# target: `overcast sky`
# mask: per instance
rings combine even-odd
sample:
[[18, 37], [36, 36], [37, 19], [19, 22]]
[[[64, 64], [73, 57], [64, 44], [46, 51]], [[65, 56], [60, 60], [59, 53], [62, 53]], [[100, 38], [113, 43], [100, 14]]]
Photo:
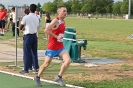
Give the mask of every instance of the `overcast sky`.
[[[29, 4], [27, 5], [33, 4], [31, 3], [37, 4], [38, 2], [42, 5], [46, 2], [50, 1], [53, 2], [53, 0], [0, 0], [0, 4], [2, 4], [6, 6], [7, 8], [8, 5], [12, 5], [23, 6], [25, 4]], [[113, 0], [116, 1], [124, 1], [122, 0]], [[66, 1], [68, 0], [64, 0], [62, 1]]]
[[[0, 0], [0, 4], [2, 4], [6, 6], [7, 8], [8, 5], [12, 5], [23, 6], [24, 4], [28, 4], [29, 5], [34, 3], [35, 4], [39, 3], [38, 2], [42, 5], [46, 2], [50, 1], [53, 2], [53, 0]], [[63, 0], [66, 1], [68, 0]]]

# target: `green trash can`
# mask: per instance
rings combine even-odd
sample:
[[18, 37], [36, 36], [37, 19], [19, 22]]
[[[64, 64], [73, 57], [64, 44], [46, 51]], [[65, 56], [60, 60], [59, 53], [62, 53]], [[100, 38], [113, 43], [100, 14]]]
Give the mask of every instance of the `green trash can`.
[[70, 51], [72, 43], [76, 42], [76, 30], [73, 28], [66, 28], [64, 34], [63, 43], [65, 48], [68, 52], [70, 55]]
[[66, 27], [64, 35], [64, 39], [69, 40], [76, 41], [76, 30], [73, 28], [69, 28], [71, 27], [67, 28]]
[[78, 49], [78, 45], [76, 43], [72, 43], [71, 45], [70, 54], [71, 59], [73, 62], [77, 62], [77, 61], [79, 58], [79, 52], [76, 51], [80, 51]]
[[81, 60], [81, 48], [82, 46], [86, 48], [87, 41], [82, 39], [83, 40], [78, 39], [80, 40], [76, 40], [76, 30], [73, 28], [67, 27], [65, 30], [64, 34], [63, 43], [65, 48], [68, 52], [71, 58], [72, 62], [80, 62], [78, 63], [85, 62]]
[[78, 53], [76, 52], [78, 48], [78, 46], [76, 44], [76, 30], [73, 28], [67, 27], [65, 30], [64, 34], [63, 43], [65, 48], [68, 52], [70, 56], [72, 61], [74, 62], [78, 57]]

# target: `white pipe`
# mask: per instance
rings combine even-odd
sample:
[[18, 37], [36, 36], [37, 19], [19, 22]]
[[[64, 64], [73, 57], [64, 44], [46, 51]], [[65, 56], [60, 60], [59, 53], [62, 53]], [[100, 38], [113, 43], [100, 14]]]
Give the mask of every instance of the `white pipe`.
[[62, 39], [66, 40], [77, 41], [75, 39], [65, 38]]
[[65, 33], [76, 35], [76, 33], [72, 33], [72, 32], [65, 31]]
[[[26, 78], [34, 80], [34, 78], [32, 77], [27, 76], [19, 74], [17, 74], [13, 73], [0, 70], [0, 73], [3, 73], [8, 74], [14, 76], [23, 77], [21, 78]], [[53, 81], [43, 79], [39, 79], [43, 82], [47, 82], [48, 83], [60, 85], [58, 83]], [[83, 88], [85, 87], [81, 87], [72, 85], [66, 84], [66, 87], [75, 88]]]
[[129, 0], [128, 12], [128, 17], [130, 20], [131, 16], [131, 0]]

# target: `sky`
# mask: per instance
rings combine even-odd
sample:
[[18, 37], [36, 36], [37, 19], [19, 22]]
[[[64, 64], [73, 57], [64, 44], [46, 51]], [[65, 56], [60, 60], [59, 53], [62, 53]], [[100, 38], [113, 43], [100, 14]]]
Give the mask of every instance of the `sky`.
[[[29, 5], [34, 3], [35, 4], [39, 3], [38, 2], [42, 5], [45, 3], [51, 1], [49, 2], [53, 2], [53, 0], [0, 0], [0, 4], [3, 4], [7, 9], [8, 5], [13, 5], [17, 6], [15, 5], [19, 6], [23, 6], [24, 4], [28, 4]], [[113, 0], [116, 1], [124, 1], [122, 0]], [[68, 0], [64, 0], [62, 1], [66, 1]]]
[[[53, 0], [0, 0], [0, 4], [2, 4], [6, 7], [8, 7], [8, 5], [13, 5], [17, 6], [15, 5], [19, 6], [23, 6], [24, 4], [28, 4], [29, 5], [34, 3], [35, 4], [39, 3], [38, 2], [42, 5], [45, 3], [51, 1], [49, 2], [53, 2]], [[63, 0], [66, 1], [68, 0]]]

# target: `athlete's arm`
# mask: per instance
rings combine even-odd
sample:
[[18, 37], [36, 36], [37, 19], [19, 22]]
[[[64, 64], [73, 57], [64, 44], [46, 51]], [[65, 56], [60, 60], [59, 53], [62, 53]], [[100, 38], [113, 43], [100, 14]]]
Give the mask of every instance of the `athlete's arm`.
[[62, 39], [62, 36], [59, 36], [51, 32], [51, 29], [55, 27], [56, 26], [57, 28], [58, 24], [58, 21], [55, 17], [55, 20], [54, 18], [50, 24], [49, 24], [47, 28], [44, 29], [44, 32], [49, 35], [53, 36], [53, 37], [58, 39]]

